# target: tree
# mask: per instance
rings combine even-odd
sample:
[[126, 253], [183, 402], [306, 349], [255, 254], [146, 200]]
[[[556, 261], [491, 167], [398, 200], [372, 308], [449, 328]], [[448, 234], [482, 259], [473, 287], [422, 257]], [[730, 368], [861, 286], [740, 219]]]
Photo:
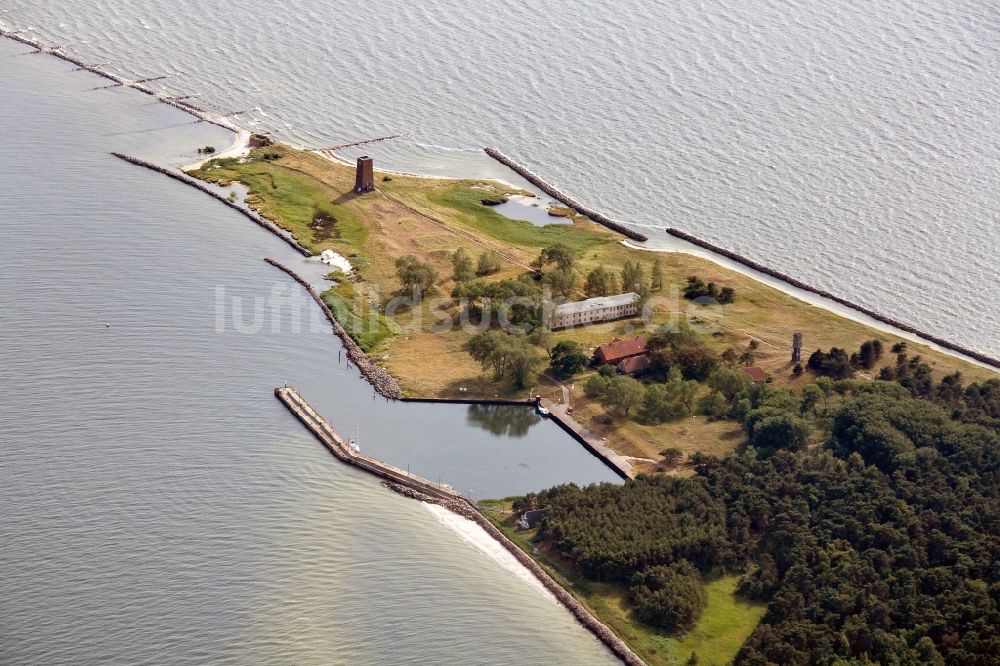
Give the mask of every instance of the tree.
[[731, 368], [736, 366], [738, 362], [740, 354], [735, 347], [730, 347], [724, 350], [720, 356], [721, 360], [726, 366]]
[[588, 364], [590, 359], [588, 355], [584, 353], [577, 342], [570, 340], [564, 340], [556, 344], [551, 353], [550, 365], [553, 371], [558, 377], [565, 378], [576, 374], [585, 368]]
[[631, 581], [630, 598], [636, 609], [636, 613], [640, 620], [649, 625], [662, 627], [670, 632], [682, 632], [688, 630], [695, 624], [706, 604], [706, 594], [697, 571], [689, 562], [683, 561], [672, 566], [656, 566], [648, 568], [635, 575]]
[[612, 274], [603, 266], [598, 266], [590, 271], [587, 275], [584, 286], [584, 291], [588, 297], [606, 296], [612, 293], [611, 288], [611, 284]]
[[669, 467], [675, 467], [683, 458], [683, 451], [676, 447], [669, 447], [660, 451], [660, 454], [663, 458], [663, 463]]
[[851, 359], [845, 349], [834, 347], [827, 354], [818, 349], [808, 358], [807, 367], [818, 374], [840, 379], [850, 378], [854, 373], [854, 369], [851, 363]]
[[551, 359], [552, 351], [552, 340], [551, 331], [543, 325], [533, 327], [528, 336], [529, 341], [535, 346], [543, 348]]
[[642, 384], [634, 378], [627, 376], [619, 376], [610, 379], [606, 389], [600, 399], [602, 405], [607, 408], [620, 410], [627, 419], [632, 409], [641, 402], [645, 394]]
[[708, 376], [707, 381], [708, 386], [713, 390], [721, 394], [730, 405], [734, 405], [737, 398], [750, 386], [751, 382], [746, 373], [741, 370], [729, 368], [721, 368], [714, 371]]
[[678, 368], [671, 368], [664, 383], [649, 385], [645, 390], [643, 398], [641, 414], [642, 420], [648, 423], [662, 423], [690, 413], [693, 407], [694, 397], [698, 388], [698, 382], [684, 380]]
[[761, 419], [754, 425], [750, 443], [758, 452], [766, 456], [772, 454], [780, 449], [795, 451], [800, 450], [807, 443], [810, 431], [809, 424], [798, 416], [787, 414], [775, 414]]
[[550, 285], [555, 292], [564, 297], [569, 297], [572, 293], [576, 285], [577, 276], [574, 270], [570, 268], [558, 268], [546, 275], [545, 282]]
[[642, 287], [645, 281], [643, 268], [639, 262], [634, 262], [625, 258], [621, 273], [623, 289], [627, 291], [634, 291], [638, 292]]
[[522, 336], [516, 336], [497, 330], [488, 330], [471, 337], [468, 344], [470, 355], [482, 365], [485, 370], [492, 370], [494, 379], [498, 380], [511, 375], [517, 388], [523, 388], [538, 357], [534, 347]]
[[661, 291], [663, 287], [663, 281], [664, 279], [661, 261], [658, 257], [652, 265], [651, 274], [651, 287], [653, 291]]
[[650, 356], [652, 374], [665, 377], [668, 369], [675, 366], [679, 369], [685, 379], [704, 380], [718, 365], [719, 361], [712, 351], [708, 349], [686, 321], [682, 320], [676, 328], [662, 327], [649, 337], [647, 344]]
[[512, 341], [509, 353], [509, 360], [510, 368], [514, 383], [517, 388], [524, 388], [531, 374], [531, 371], [538, 359], [537, 351], [522, 337], [511, 336]]
[[756, 339], [751, 339], [746, 348], [739, 357], [738, 362], [744, 366], [751, 366], [755, 364], [757, 359], [757, 351], [759, 347], [759, 341]]
[[501, 271], [501, 258], [499, 254], [494, 251], [487, 251], [479, 255], [476, 271], [476, 275], [483, 276]]
[[859, 352], [859, 363], [862, 368], [869, 370], [873, 368], [882, 355], [882, 342], [876, 339], [862, 343]]
[[687, 283], [684, 292], [684, 297], [690, 300], [707, 297], [715, 300], [721, 303], [731, 303], [735, 298], [735, 290], [729, 287], [724, 287], [720, 290], [718, 286], [713, 282], [705, 283], [702, 279], [697, 276], [688, 276]]
[[474, 277], [474, 271], [471, 257], [464, 248], [458, 248], [454, 253], [452, 257], [453, 271], [453, 280], [456, 282], [466, 282], [470, 280]]
[[800, 410], [802, 414], [810, 413], [815, 414], [818, 406], [824, 399], [824, 394], [821, 388], [814, 383], [810, 383], [803, 387], [802, 394], [802, 401]]
[[412, 293], [416, 301], [421, 301], [424, 293], [432, 287], [437, 277], [437, 273], [432, 266], [421, 261], [412, 255], [407, 255], [397, 259], [395, 263], [398, 277], [403, 286], [403, 290]]
[[575, 261], [575, 257], [571, 249], [567, 246], [560, 243], [541, 249], [539, 257], [532, 262], [532, 267], [539, 272], [542, 272], [545, 266], [552, 263], [556, 264], [557, 268], [564, 270], [569, 270], [573, 268]]
[[495, 330], [489, 330], [472, 336], [468, 343], [470, 354], [476, 361], [480, 362], [484, 369], [492, 369], [495, 380], [501, 378], [506, 370], [508, 346], [507, 339], [509, 335], [501, 331]]
[[610, 378], [597, 373], [588, 378], [584, 385], [584, 392], [586, 396], [600, 400], [607, 390], [610, 382]]

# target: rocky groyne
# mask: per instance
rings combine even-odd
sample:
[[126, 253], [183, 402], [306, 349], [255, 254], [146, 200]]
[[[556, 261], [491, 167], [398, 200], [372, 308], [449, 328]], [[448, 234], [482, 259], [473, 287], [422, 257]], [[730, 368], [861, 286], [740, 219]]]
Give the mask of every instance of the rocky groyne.
[[155, 98], [159, 101], [172, 106], [194, 116], [201, 121], [210, 123], [231, 131], [238, 131], [238, 127], [219, 116], [181, 99], [160, 94], [143, 84], [164, 78], [168, 75], [149, 77], [139, 80], [130, 80], [104, 69], [103, 65], [89, 64], [77, 57], [66, 53], [57, 48], [51, 48], [39, 41], [21, 34], [17, 31], [9, 31], [0, 29], [0, 36], [14, 40], [34, 48], [38, 51], [58, 58], [76, 65], [78, 70], [89, 72], [113, 82], [116, 85], [107, 87], [125, 86]]
[[307, 291], [324, 313], [334, 332], [340, 339], [345, 349], [348, 360], [358, 368], [362, 375], [372, 386], [377, 393], [389, 399], [401, 399], [402, 391], [395, 379], [383, 368], [375, 363], [358, 345], [337, 320], [332, 311], [308, 282], [291, 269], [270, 258], [265, 258], [264, 261], [289, 275]]
[[484, 146], [484, 151], [491, 157], [511, 169], [550, 196], [595, 222], [625, 236], [629, 239], [642, 242], [647, 241], [648, 237], [617, 222], [600, 213], [586, 207], [560, 191], [532, 172], [494, 148]]
[[1000, 360], [991, 357], [916, 328], [910, 325], [879, 313], [871, 309], [835, 295], [827, 291], [813, 287], [789, 275], [771, 268], [753, 260], [674, 228], [667, 228], [667, 233], [737, 262], [752, 269], [775, 278], [800, 289], [823, 297], [841, 305], [862, 313], [876, 320], [929, 341], [941, 347], [958, 353], [1000, 370]]
[[203, 192], [243, 215], [258, 225], [276, 235], [296, 250], [305, 256], [311, 256], [312, 252], [303, 246], [287, 232], [254, 211], [230, 200], [204, 183], [179, 171], [160, 166], [142, 159], [116, 152], [110, 153], [118, 158], [130, 163], [162, 174], [186, 184]]
[[372, 138], [338, 145], [320, 149], [325, 152], [334, 152], [342, 149], [375, 143], [381, 142], [402, 137], [402, 134], [392, 135]]

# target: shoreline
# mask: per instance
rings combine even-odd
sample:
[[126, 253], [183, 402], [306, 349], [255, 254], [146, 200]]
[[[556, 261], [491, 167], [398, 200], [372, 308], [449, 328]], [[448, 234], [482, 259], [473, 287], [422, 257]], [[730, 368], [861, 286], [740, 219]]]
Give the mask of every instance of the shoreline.
[[682, 248], [676, 249], [647, 247], [624, 240], [622, 244], [631, 249], [648, 252], [667, 254], [676, 253], [706, 259], [725, 269], [739, 273], [814, 307], [818, 307], [861, 324], [920, 344], [924, 344], [939, 352], [989, 370], [1000, 370], [1000, 360], [935, 335], [921, 331], [915, 327], [821, 289], [813, 287], [790, 275], [781, 272], [748, 258], [674, 228], [665, 229], [669, 235], [705, 251], [701, 253]]

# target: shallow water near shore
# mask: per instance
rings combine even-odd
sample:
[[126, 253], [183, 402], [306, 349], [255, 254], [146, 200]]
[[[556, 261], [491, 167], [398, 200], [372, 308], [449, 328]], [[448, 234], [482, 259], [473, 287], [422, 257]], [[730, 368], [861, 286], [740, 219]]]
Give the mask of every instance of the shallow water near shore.
[[[274, 398], [271, 389], [288, 380], [345, 434], [358, 428], [365, 451], [466, 487], [478, 497], [563, 481], [613, 479], [612, 473], [552, 425], [527, 412], [472, 417], [467, 406], [392, 405], [372, 398], [370, 388], [337, 360], [338, 341], [327, 328], [293, 333], [288, 310], [255, 333], [216, 332], [216, 288], [246, 300], [297, 287], [260, 259], [269, 255], [318, 277], [318, 269], [274, 237], [202, 193], [109, 156], [114, 149], [162, 162], [188, 163], [198, 145], [226, 146], [229, 134], [132, 91], [110, 89], [89, 97], [94, 79], [51, 57], [18, 55], [25, 48], [0, 39], [0, 123], [8, 140], [0, 156], [3, 195], [0, 199], [0, 384], [8, 391], [0, 415], [0, 568], [0, 663], [524, 663], [611, 664], [614, 657], [533, 583], [499, 563], [479, 536], [382, 487], [375, 479], [335, 461]], [[438, 460], [431, 456], [445, 439], [452, 449]]]
[[876, 4], [855, 0], [669, 2], [558, 1], [514, 8], [499, 1], [382, 2], [358, 21], [353, 3], [307, 0], [280, 10], [266, 0], [246, 0], [230, 20], [219, 20], [217, 4], [189, 1], [7, 0], [0, 21], [137, 78], [179, 71], [184, 73], [149, 85], [174, 94], [200, 94], [199, 101], [221, 112], [255, 109], [238, 117], [250, 128], [270, 130], [292, 144], [319, 147], [399, 133], [407, 137], [343, 151], [347, 158], [369, 151], [379, 165], [437, 175], [509, 177], [510, 172], [481, 153], [482, 145], [493, 145], [586, 205], [659, 238], [658, 228], [677, 227], [833, 293], [973, 349], [1000, 357], [1000, 300], [991, 295], [1000, 281], [1000, 134], [995, 100], [1000, 97], [998, 15], [991, 3], [894, 0]]

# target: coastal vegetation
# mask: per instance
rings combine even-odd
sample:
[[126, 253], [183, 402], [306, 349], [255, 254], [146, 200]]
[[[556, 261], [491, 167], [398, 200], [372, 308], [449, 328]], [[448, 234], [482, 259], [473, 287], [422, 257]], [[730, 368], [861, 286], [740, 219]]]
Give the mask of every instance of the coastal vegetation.
[[[759, 624], [734, 656], [737, 664], [808, 664], [860, 658], [875, 663], [988, 663], [1000, 654], [997, 566], [1000, 556], [1000, 380], [949, 392], [955, 381], [941, 382], [931, 397], [922, 400], [895, 382], [847, 380], [830, 385], [829, 404], [765, 385], [749, 386], [736, 395], [747, 410], [742, 422], [747, 431], [759, 433], [773, 424], [800, 424], [804, 439], [787, 432], [764, 438], [738, 455], [696, 456], [693, 478], [642, 476], [623, 485], [561, 486], [513, 500], [512, 512], [542, 508], [543, 519], [533, 536], [537, 552], [553, 552], [593, 583], [614, 584], [622, 591], [635, 621], [681, 636], [705, 611], [705, 591], [694, 584], [718, 575], [739, 575], [738, 596], [768, 605]], [[819, 439], [816, 446], [802, 446], [807, 439]], [[958, 400], [956, 411], [941, 406]]]

